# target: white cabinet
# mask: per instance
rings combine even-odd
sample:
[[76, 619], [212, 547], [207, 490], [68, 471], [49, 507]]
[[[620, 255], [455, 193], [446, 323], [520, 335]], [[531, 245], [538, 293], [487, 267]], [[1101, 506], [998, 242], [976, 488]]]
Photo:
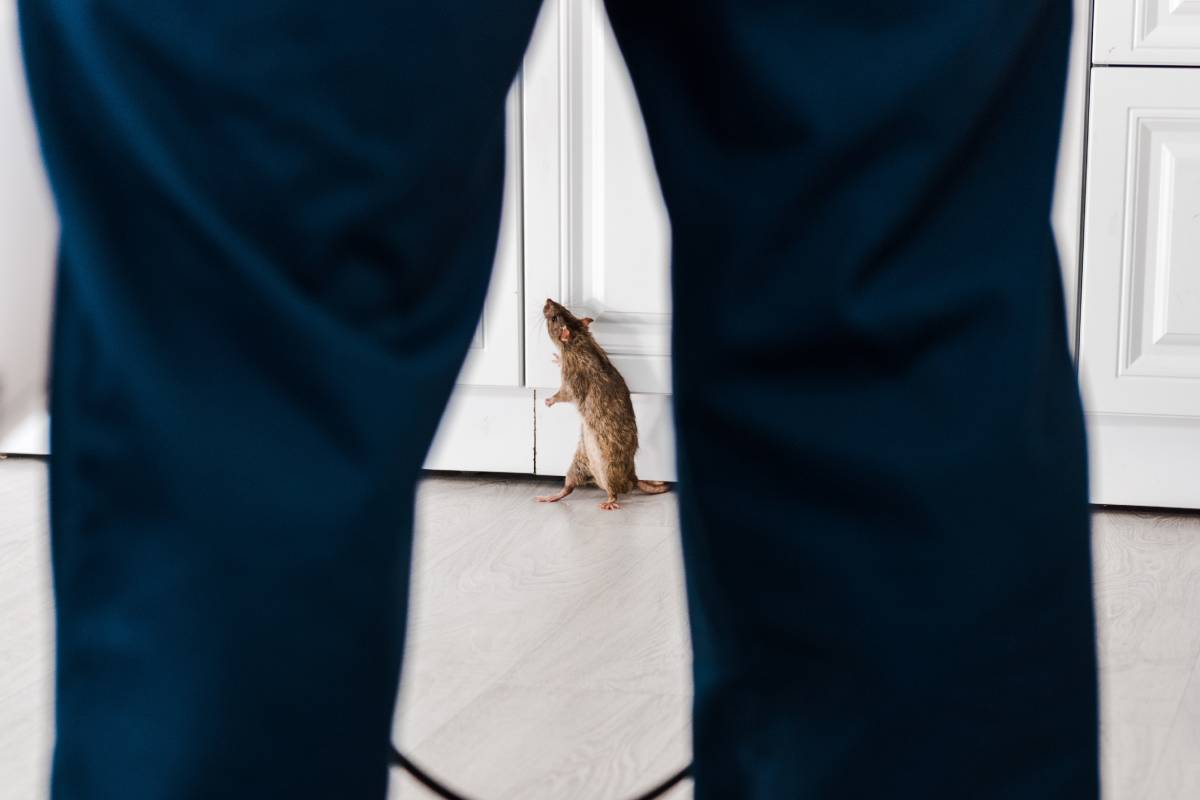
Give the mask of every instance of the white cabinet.
[[600, 0], [549, 0], [545, 3], [509, 109], [509, 169], [501, 244], [484, 319], [426, 465], [434, 469], [564, 474], [576, 447], [581, 423], [573, 404], [545, 407], [543, 400], [559, 386], [559, 373], [541, 313], [545, 298], [553, 297], [578, 315], [594, 317], [592, 331], [631, 386], [641, 445], [637, 460], [639, 478], [675, 480], [670, 361], [669, 225], [633, 90]]
[[522, 332], [522, 188], [521, 95], [519, 82], [507, 100], [506, 167], [503, 208], [493, 273], [485, 305], [456, 387], [447, 407], [425, 464], [427, 469], [527, 473], [534, 470], [533, 392], [524, 387]]
[[[548, 295], [597, 320], [592, 328], [630, 384], [641, 429], [640, 478], [674, 480], [674, 444], [670, 408], [669, 227], [633, 92], [599, 0], [548, 0], [532, 46], [508, 103], [506, 183], [498, 249], [486, 306], [426, 464], [431, 469], [563, 474], [574, 450], [580, 425], [574, 406], [562, 404], [548, 410], [540, 400], [560, 382], [539, 309]], [[44, 413], [0, 445], [0, 452], [47, 453], [46, 422]], [[48, 282], [53, 263], [48, 246], [24, 259]], [[20, 107], [4, 122], [6, 131], [29, 132], [28, 110]], [[36, 157], [32, 148], [18, 159], [25, 172], [37, 177]], [[30, 211], [52, 231], [53, 214], [48, 204]], [[24, 97], [16, 74], [3, 88]], [[3, 54], [16, 63], [15, 25], [10, 50]], [[20, 221], [15, 213], [5, 217], [15, 225]], [[5, 199], [17, 201], [16, 193], [4, 192]], [[22, 230], [42, 230], [21, 222]]]
[[[525, 184], [525, 309], [531, 320], [539, 317], [546, 296], [597, 320], [591, 328], [635, 392], [670, 393], [669, 226], [634, 92], [599, 0], [548, 0], [526, 60], [524, 72]], [[527, 381], [540, 388], [558, 385], [558, 371], [549, 360], [553, 349], [546, 336], [526, 339]]]
[[[562, 474], [573, 452], [580, 424], [573, 405], [546, 407], [540, 402], [560, 382], [539, 310], [547, 296], [597, 320], [592, 327], [634, 392], [642, 445], [637, 467], [642, 478], [674, 480], [674, 433], [671, 425], [669, 227], [633, 90], [599, 0], [547, 0], [510, 101], [505, 203], [494, 275], [483, 316], [426, 466], [435, 469]], [[1093, 444], [1094, 499], [1101, 502], [1200, 506], [1200, 491], [1187, 486], [1194, 453], [1200, 453], [1200, 348], [1200, 207], [1200, 99], [1200, 70], [1091, 68], [1086, 59], [1088, 34], [1096, 63], [1200, 64], [1200, 0], [1096, 0], [1094, 26], [1088, 16], [1089, 0], [1075, 0], [1077, 20], [1053, 221], [1065, 273], [1071, 329], [1075, 329], [1077, 263], [1082, 265], [1081, 367]], [[35, 419], [17, 442], [0, 443], [0, 449], [45, 453], [44, 426]], [[1078, 242], [1084, 142], [1089, 142], [1086, 217], [1082, 247]], [[1085, 136], [1085, 106], [1091, 101], [1091, 120]]]
[[1080, 367], [1093, 450], [1093, 501], [1113, 504], [1200, 507], [1200, 350], [1200, 70], [1111, 68], [1095, 70], [1092, 81], [1082, 295]]
[[466, 358], [459, 381], [463, 384], [493, 386], [521, 386], [523, 382], [521, 337], [522, 201], [520, 125], [521, 107], [519, 85], [512, 90], [506, 104], [507, 119], [506, 130], [507, 142], [503, 207], [492, 277], [484, 309]]
[[[493, 347], [504, 356], [472, 352], [426, 465], [431, 468], [565, 474], [579, 438], [580, 420], [573, 404], [543, 405], [560, 383], [541, 313], [545, 298], [554, 298], [579, 315], [596, 319], [591, 328], [629, 384], [639, 425], [638, 475], [646, 479], [675, 480], [670, 361], [670, 229], [632, 85], [599, 0], [546, 0], [510, 108], [509, 183], [501, 250], [482, 328], [484, 340], [499, 327], [490, 319], [496, 291], [509, 292], [504, 272], [517, 260], [523, 288], [518, 291], [521, 323], [508, 327], [508, 305], [493, 314], [510, 339]], [[504, 389], [510, 350], [519, 349], [520, 388]], [[511, 259], [506, 258], [504, 242], [518, 242]], [[520, 218], [520, 236], [508, 223]]]
[[9, 2], [0, 7], [0, 396], [0, 414], [24, 418], [15, 430], [0, 440], [0, 452], [45, 452], [47, 427], [45, 411], [27, 412], [44, 406], [45, 362], [48, 347], [50, 307], [57, 226], [51, 196], [40, 165], [37, 142], [24, 83], [15, 6]]
[[1200, 64], [1200, 0], [1095, 0], [1082, 251], [1078, 359], [1089, 433], [1093, 502], [1105, 504], [1200, 508], [1200, 344], [1200, 70], [1187, 68]]
[[[553, 349], [540, 323], [543, 301], [551, 296], [579, 315], [595, 318], [591, 330], [631, 386], [641, 443], [637, 466], [640, 478], [674, 480], [674, 438], [670, 405], [670, 230], [635, 95], [600, 0], [547, 0], [523, 69], [525, 152], [524, 184], [525, 222], [525, 314], [531, 325], [525, 341], [525, 375], [528, 386], [551, 390], [558, 387], [559, 370], [551, 361]], [[550, 392], [540, 392], [536, 405], [536, 473], [563, 475], [579, 437], [579, 420], [573, 404], [546, 408], [540, 400]]]

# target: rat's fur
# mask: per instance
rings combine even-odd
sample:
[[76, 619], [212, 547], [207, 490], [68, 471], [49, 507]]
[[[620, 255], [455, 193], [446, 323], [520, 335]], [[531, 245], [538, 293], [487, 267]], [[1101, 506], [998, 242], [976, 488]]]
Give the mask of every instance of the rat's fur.
[[617, 495], [631, 491], [636, 486], [644, 492], [655, 494], [667, 491], [669, 487], [662, 481], [638, 481], [635, 474], [634, 457], [638, 447], [638, 434], [629, 390], [623, 378], [589, 331], [592, 318], [577, 318], [564, 307], [548, 298], [543, 309], [549, 337], [559, 351], [557, 359], [561, 366], [562, 377], [560, 389], [545, 401], [548, 407], [560, 402], [574, 402], [582, 419], [581, 439], [559, 494], [537, 497], [540, 502], [555, 502], [567, 496], [577, 487], [594, 481], [608, 496], [600, 506], [604, 510], [618, 509]]

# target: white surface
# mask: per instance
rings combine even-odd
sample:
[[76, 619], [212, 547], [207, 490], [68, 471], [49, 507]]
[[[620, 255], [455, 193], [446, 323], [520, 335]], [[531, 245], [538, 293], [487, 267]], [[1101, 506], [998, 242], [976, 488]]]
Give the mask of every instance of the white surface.
[[[448, 404], [425, 464], [426, 469], [442, 470], [529, 473], [534, 471], [533, 449], [534, 445], [533, 390], [519, 387], [492, 387], [459, 385]], [[49, 417], [43, 410], [30, 415], [0, 442], [0, 454], [25, 455], [46, 455], [49, 451]]]
[[1093, 61], [1098, 64], [1152, 64], [1200, 65], [1200, 0], [1095, 0], [1095, 15]]
[[558, 372], [550, 362], [551, 346], [540, 324], [543, 301], [551, 296], [578, 314], [596, 318], [592, 330], [635, 393], [669, 393], [670, 387], [669, 225], [632, 86], [599, 0], [550, 0], [545, 5], [524, 64], [525, 195], [525, 245], [526, 383], [539, 389], [557, 386]]
[[[675, 446], [670, 395], [633, 393], [632, 397], [635, 415], [637, 419], [640, 448], [634, 461], [639, 479], [676, 481]], [[564, 476], [580, 439], [581, 421], [574, 403], [560, 403], [548, 408], [544, 403], [545, 398], [554, 393], [555, 389], [537, 390], [535, 406], [537, 439], [536, 473], [540, 475]]]
[[54, 673], [52, 584], [50, 570], [47, 500], [47, 470], [43, 462], [26, 459], [0, 460], [0, 797], [4, 800], [43, 800], [48, 797], [48, 776], [52, 731], [53, 687]]
[[531, 473], [534, 467], [533, 391], [524, 388], [479, 387], [460, 385], [451, 398], [425, 464], [426, 469]]
[[1124, 414], [1106, 414], [1090, 412], [1088, 416], [1089, 448], [1092, 454], [1091, 477], [1091, 501], [1096, 504], [1184, 509], [1200, 509], [1200, 428], [1195, 417], [1175, 417]]
[[1080, 372], [1093, 439], [1093, 498], [1094, 502], [1200, 508], [1200, 357], [1200, 128], [1200, 70], [1112, 68], [1093, 71], [1080, 354]]
[[29, 414], [6, 435], [0, 438], [0, 454], [35, 455], [47, 455], [49, 451], [49, 415], [43, 408]]
[[522, 382], [521, 267], [522, 253], [521, 95], [518, 85], [510, 93], [507, 104], [506, 143], [506, 167], [503, 210], [492, 277], [484, 310], [459, 378], [461, 384], [503, 386], [520, 386]]
[[0, 10], [0, 440], [31, 413], [45, 406], [47, 359], [57, 221], [43, 173], [25, 87], [14, 4], [7, 3]]

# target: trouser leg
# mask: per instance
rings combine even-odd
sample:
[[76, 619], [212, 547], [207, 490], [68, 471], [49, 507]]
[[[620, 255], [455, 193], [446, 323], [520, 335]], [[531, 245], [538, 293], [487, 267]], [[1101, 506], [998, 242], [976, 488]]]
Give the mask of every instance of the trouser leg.
[[531, 29], [537, 2], [381, 3], [273, 0], [158, 3], [147, 0], [21, 2], [23, 44], [43, 148], [63, 225], [53, 372], [51, 492], [58, 670], [54, 798], [352, 798], [382, 796], [405, 616], [414, 483], [479, 314], [495, 245], [502, 173], [503, 101]]
[[609, 9], [637, 89], [673, 226], [674, 370], [684, 544], [695, 659], [695, 744], [698, 798], [1094, 798], [1097, 794], [1097, 717], [1085, 457], [1079, 400], [1067, 346], [1059, 275], [1048, 221], [1070, 22], [1066, 0], [981, 0], [977, 2], [641, 2], [609, 0]]

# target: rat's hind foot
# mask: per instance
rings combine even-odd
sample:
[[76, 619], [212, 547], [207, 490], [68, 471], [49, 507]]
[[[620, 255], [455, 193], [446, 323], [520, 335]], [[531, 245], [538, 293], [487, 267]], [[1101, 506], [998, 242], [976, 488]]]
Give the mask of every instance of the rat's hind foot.
[[599, 508], [606, 511], [613, 510], [618, 510], [622, 508], [615, 498], [611, 498], [599, 504]]

